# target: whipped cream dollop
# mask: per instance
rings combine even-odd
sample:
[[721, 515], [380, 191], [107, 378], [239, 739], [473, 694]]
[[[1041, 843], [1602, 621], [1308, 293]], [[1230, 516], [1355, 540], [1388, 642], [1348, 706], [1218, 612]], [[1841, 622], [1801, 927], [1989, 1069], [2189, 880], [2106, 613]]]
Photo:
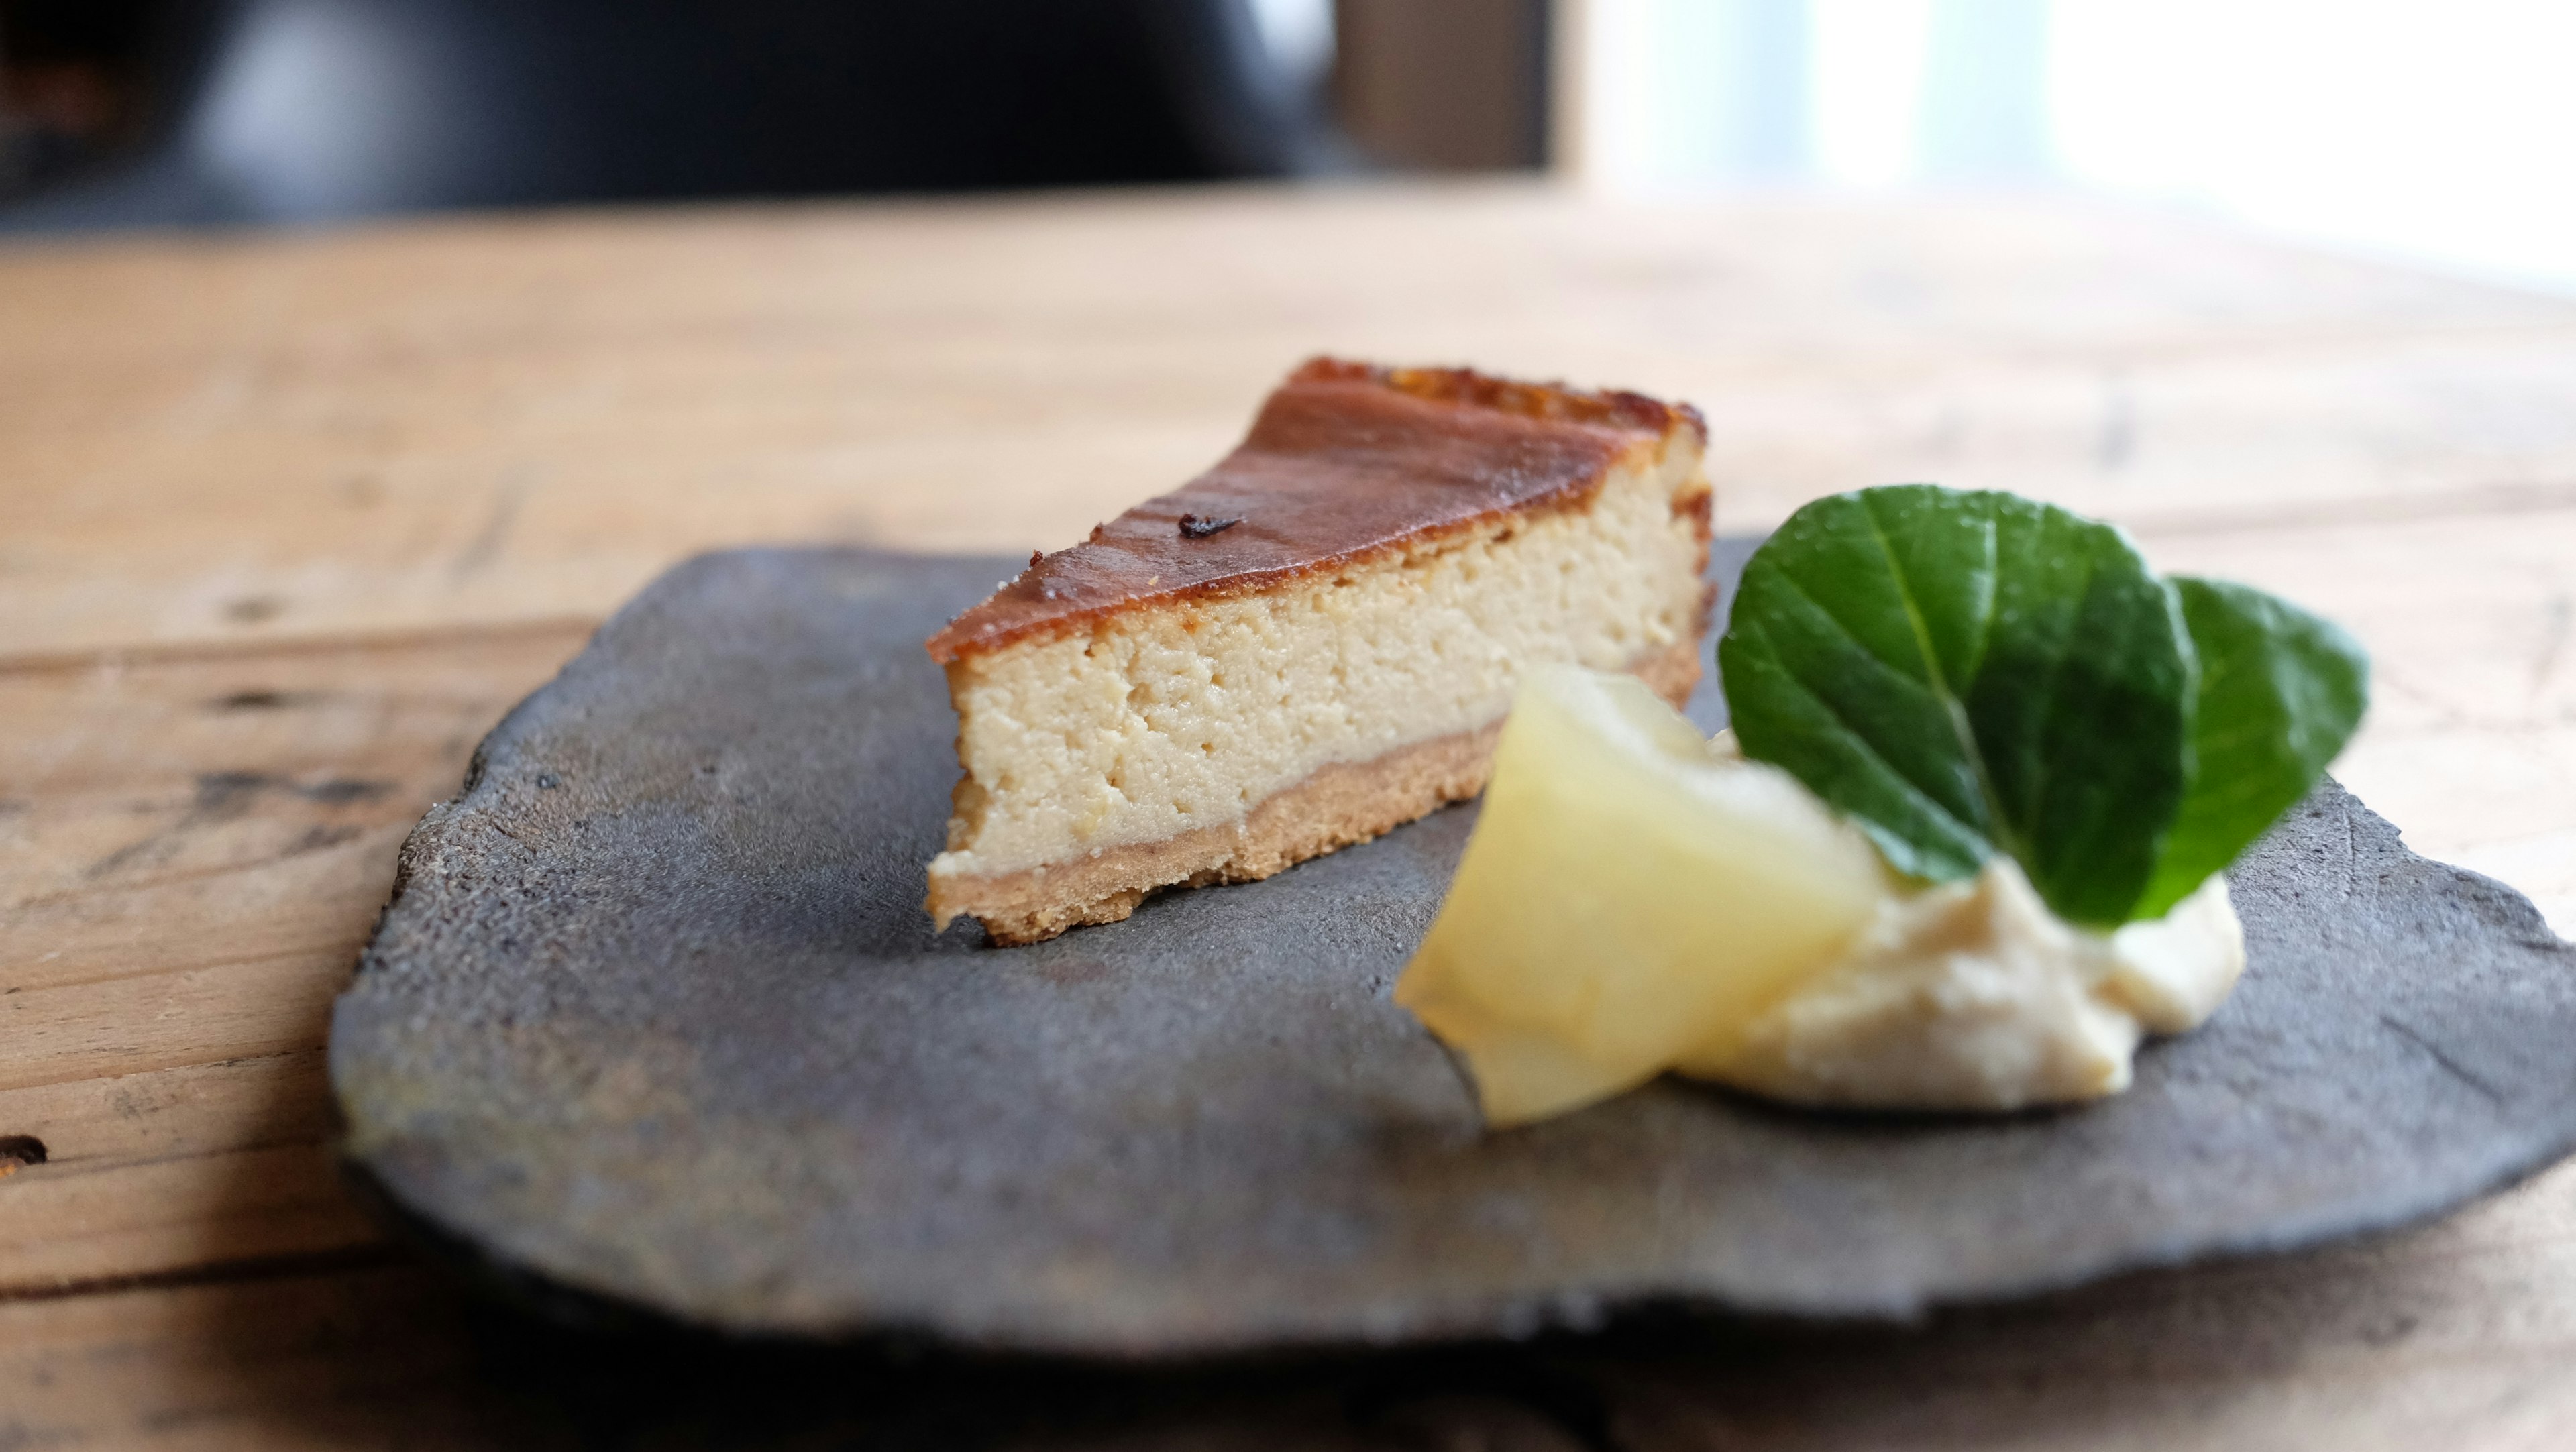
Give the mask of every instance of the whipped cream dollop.
[[2177, 1034], [2199, 1026], [2225, 1000], [2244, 968], [2243, 934], [2222, 876], [2214, 876], [2160, 919], [2132, 923], [2106, 933], [2069, 925], [2049, 911], [2016, 862], [1999, 856], [1973, 878], [1911, 892], [1892, 891], [1843, 955], [1723, 1042], [1679, 1064], [1681, 1072], [1795, 1103], [1878, 1108], [2003, 1110], [2099, 1097], [2129, 1086], [2135, 1049], [2147, 1034]]

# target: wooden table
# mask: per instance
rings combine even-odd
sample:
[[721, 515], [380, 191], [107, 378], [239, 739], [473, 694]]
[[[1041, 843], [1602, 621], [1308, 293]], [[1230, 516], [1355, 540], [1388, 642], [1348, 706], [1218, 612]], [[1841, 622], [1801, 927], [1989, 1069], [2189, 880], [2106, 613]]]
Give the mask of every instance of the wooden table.
[[1051, 548], [1218, 456], [1271, 380], [1315, 350], [1560, 375], [1699, 400], [1710, 414], [1723, 529], [1761, 528], [1815, 493], [1904, 477], [2019, 489], [2126, 522], [2160, 563], [2275, 587], [2350, 624], [2378, 657], [2377, 710], [2339, 772], [2425, 851], [2501, 875], [2576, 928], [2576, 305], [2269, 247], [2189, 222], [2034, 201], [1616, 206], [1529, 188], [1381, 188], [557, 216], [423, 223], [329, 234], [0, 248], [0, 1131], [47, 1156], [0, 1181], [0, 1448], [824, 1442], [894, 1425], [939, 1444], [962, 1407], [1055, 1407], [973, 1433], [1008, 1445], [1825, 1447], [2576, 1446], [2576, 1167], [2416, 1232], [2314, 1255], [2162, 1273], [1908, 1331], [1757, 1328], [1634, 1345], [1546, 1347], [1486, 1372], [1376, 1394], [1366, 1362], [1199, 1385], [738, 1357], [710, 1392], [691, 1351], [563, 1342], [473, 1308], [354, 1206], [335, 1177], [321, 1052], [327, 1008], [387, 891], [397, 844], [504, 708], [544, 680], [618, 601], [687, 552], [750, 540], [842, 540], [927, 549]]

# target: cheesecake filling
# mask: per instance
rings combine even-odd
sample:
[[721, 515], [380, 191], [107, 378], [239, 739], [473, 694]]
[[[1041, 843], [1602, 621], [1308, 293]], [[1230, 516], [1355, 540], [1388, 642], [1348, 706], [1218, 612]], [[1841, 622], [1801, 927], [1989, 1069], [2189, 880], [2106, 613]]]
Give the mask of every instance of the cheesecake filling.
[[1581, 504], [1512, 514], [1399, 545], [1392, 556], [1321, 571], [1290, 588], [1144, 604], [1067, 635], [962, 656], [949, 666], [966, 777], [957, 790], [947, 849], [930, 867], [935, 902], [943, 889], [1244, 822], [1264, 801], [1334, 765], [1368, 762], [1409, 746], [1488, 729], [1507, 712], [1520, 677], [1534, 665], [1566, 662], [1615, 671], [1692, 644], [1702, 621], [1706, 489], [1695, 440], [1637, 445]]

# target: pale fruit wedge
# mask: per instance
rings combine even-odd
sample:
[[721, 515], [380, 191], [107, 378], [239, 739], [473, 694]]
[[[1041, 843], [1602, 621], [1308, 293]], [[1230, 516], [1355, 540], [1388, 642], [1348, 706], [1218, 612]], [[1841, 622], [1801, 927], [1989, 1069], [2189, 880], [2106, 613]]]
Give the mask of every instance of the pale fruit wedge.
[[1711, 746], [1687, 720], [1635, 679], [1560, 666], [1533, 674], [1522, 686], [1500, 740], [1479, 823], [1438, 919], [1396, 988], [1396, 998], [1469, 1062], [1489, 1124], [1525, 1123], [1628, 1090], [1695, 1050], [1704, 1052], [1839, 956], [1890, 890], [1885, 868], [1869, 843], [1785, 774]]

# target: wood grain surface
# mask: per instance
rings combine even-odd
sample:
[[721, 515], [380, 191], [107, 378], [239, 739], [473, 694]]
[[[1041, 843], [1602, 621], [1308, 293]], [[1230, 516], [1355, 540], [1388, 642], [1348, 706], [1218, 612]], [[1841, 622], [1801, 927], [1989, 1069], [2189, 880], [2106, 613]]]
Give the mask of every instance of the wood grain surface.
[[2181, 221], [2036, 201], [1617, 205], [1521, 187], [1270, 190], [445, 221], [327, 234], [12, 245], [0, 251], [0, 1170], [0, 1295], [0, 1447], [800, 1445], [1726, 1447], [2560, 1447], [2576, 1436], [2576, 1168], [2406, 1236], [2316, 1255], [2164, 1273], [1907, 1332], [1748, 1328], [1490, 1353], [1484, 1361], [1273, 1368], [1177, 1382], [984, 1367], [914, 1371], [547, 1334], [483, 1309], [413, 1262], [338, 1185], [319, 1055], [325, 1010], [382, 901], [408, 824], [456, 785], [475, 740], [645, 578], [698, 548], [776, 538], [985, 550], [1055, 546], [1220, 454], [1272, 379], [1311, 352], [1474, 363], [1680, 395], [1708, 408], [1723, 528], [1756, 528], [1819, 492], [1902, 477], [2025, 490], [2128, 523], [2159, 563], [2276, 587], [2352, 625], [2378, 659], [2376, 713], [2338, 773], [2424, 851], [2504, 877], [2576, 927], [2576, 305], [2265, 246]]

